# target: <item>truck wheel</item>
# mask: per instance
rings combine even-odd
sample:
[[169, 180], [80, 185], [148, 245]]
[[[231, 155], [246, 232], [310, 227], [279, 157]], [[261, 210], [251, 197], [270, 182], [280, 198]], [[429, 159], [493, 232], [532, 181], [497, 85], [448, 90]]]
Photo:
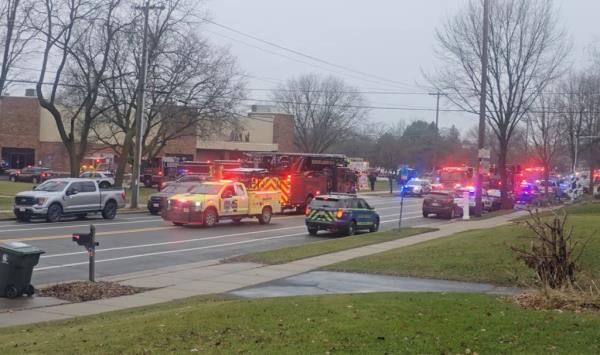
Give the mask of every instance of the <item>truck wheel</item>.
[[115, 201], [110, 200], [106, 203], [104, 208], [102, 212], [102, 217], [105, 219], [111, 220], [115, 218], [117, 213], [117, 205]]
[[204, 213], [204, 225], [207, 227], [213, 227], [218, 221], [218, 216], [216, 210], [213, 208], [208, 208]]
[[25, 290], [25, 294], [30, 297], [34, 295], [35, 293], [35, 289], [33, 285], [28, 285]]
[[62, 212], [62, 208], [58, 203], [57, 205], [56, 203], [51, 205], [48, 209], [47, 215], [46, 218], [47, 222], [52, 222], [50, 223], [59, 222], [63, 211]]
[[319, 230], [318, 227], [314, 226], [309, 226], [307, 227], [309, 235], [314, 236], [316, 236], [317, 235]]
[[346, 234], [347, 236], [351, 236], [355, 235], [356, 231], [356, 223], [355, 221], [351, 221], [351, 222], [346, 229]]
[[105, 181], [104, 181], [99, 184], [100, 189], [107, 189], [111, 187], [110, 183], [109, 183]]
[[144, 181], [144, 186], [148, 188], [151, 188], [153, 185], [152, 179], [150, 178], [145, 178]]
[[448, 219], [452, 219], [451, 220], [455, 218], [455, 211], [453, 207], [448, 214]]
[[424, 218], [428, 218], [429, 214], [429, 213], [423, 210], [422, 214]]
[[262, 224], [268, 224], [271, 222], [272, 214], [272, 209], [269, 207], [264, 207], [261, 214], [258, 218], [259, 223]]
[[13, 299], [19, 296], [19, 292], [15, 286], [11, 285], [10, 285], [5, 288], [5, 297], [11, 299]]

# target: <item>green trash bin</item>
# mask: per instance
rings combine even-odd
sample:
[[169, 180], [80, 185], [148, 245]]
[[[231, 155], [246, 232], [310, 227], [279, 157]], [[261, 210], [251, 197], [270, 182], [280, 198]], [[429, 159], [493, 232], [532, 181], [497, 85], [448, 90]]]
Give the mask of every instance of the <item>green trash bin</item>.
[[19, 242], [13, 242], [0, 244], [0, 297], [15, 298], [26, 294], [31, 297], [35, 292], [35, 288], [30, 284], [34, 266], [38, 263], [40, 256], [44, 251], [27, 244]]

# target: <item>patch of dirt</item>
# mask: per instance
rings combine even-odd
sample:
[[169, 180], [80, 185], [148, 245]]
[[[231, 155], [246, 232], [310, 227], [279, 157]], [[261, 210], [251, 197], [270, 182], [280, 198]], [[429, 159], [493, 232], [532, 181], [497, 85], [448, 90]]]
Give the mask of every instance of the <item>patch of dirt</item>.
[[117, 297], [135, 294], [150, 290], [147, 288], [135, 287], [123, 285], [113, 282], [82, 282], [73, 282], [53, 285], [39, 290], [37, 294], [40, 296], [53, 297], [76, 303]]
[[564, 291], [551, 290], [546, 292], [542, 291], [533, 291], [517, 295], [512, 298], [514, 302], [524, 308], [528, 308], [538, 310], [556, 310], [560, 311], [589, 312], [600, 313], [600, 297], [598, 294], [572, 290]]

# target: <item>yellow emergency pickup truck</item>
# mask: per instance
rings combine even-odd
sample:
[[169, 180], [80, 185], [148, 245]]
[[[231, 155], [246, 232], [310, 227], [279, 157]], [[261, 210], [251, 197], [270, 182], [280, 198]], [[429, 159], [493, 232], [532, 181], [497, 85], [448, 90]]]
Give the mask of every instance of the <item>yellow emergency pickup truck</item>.
[[260, 224], [269, 224], [273, 213], [281, 213], [280, 191], [248, 191], [244, 183], [228, 181], [220, 181], [218, 182], [207, 182], [200, 184], [188, 193], [171, 196], [162, 214], [163, 219], [171, 222], [175, 225], [182, 225], [191, 224], [211, 227], [223, 219], [230, 219], [238, 223], [244, 218], [257, 218]]

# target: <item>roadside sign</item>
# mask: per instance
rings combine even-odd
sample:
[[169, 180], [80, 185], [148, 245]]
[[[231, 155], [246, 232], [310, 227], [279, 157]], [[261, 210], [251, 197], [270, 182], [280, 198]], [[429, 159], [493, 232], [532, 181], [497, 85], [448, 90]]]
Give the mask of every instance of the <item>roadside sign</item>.
[[479, 149], [478, 154], [478, 158], [481, 159], [490, 159], [490, 151], [489, 149], [481, 148], [483, 149]]

